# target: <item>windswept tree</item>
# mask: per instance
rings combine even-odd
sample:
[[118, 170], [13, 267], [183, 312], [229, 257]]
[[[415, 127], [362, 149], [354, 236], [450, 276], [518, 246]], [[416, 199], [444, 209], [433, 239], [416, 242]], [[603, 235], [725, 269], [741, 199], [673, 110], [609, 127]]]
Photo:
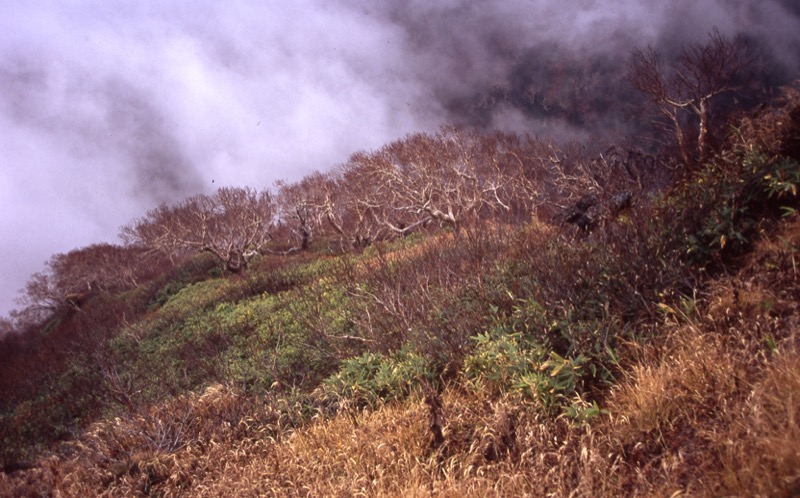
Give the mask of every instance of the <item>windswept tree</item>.
[[669, 64], [664, 61], [661, 54], [652, 47], [640, 48], [633, 51], [628, 64], [628, 78], [635, 88], [644, 93], [657, 112], [657, 124], [671, 133], [675, 137], [683, 162], [689, 164], [707, 159], [712, 150], [714, 127], [714, 113], [713, 104], [721, 95], [739, 90], [746, 72], [754, 65], [755, 60], [742, 37], [728, 38], [715, 29], [710, 34], [707, 44], [693, 43], [683, 47], [675, 61]]
[[529, 220], [531, 215], [547, 215], [551, 203], [556, 202], [564, 195], [566, 187], [565, 183], [572, 179], [565, 168], [567, 154], [549, 141], [540, 139], [527, 134], [521, 135], [496, 131], [476, 137], [484, 164], [489, 165], [496, 178], [503, 179], [495, 184], [499, 187], [492, 192], [502, 200], [504, 204], [512, 209], [492, 207], [493, 214], [502, 218], [507, 216], [512, 220]]
[[270, 191], [259, 192], [250, 188], [226, 187], [218, 190], [213, 196], [201, 195], [189, 198], [174, 206], [162, 205], [148, 212], [146, 216], [121, 229], [123, 240], [149, 247], [171, 255], [178, 255], [183, 252], [209, 252], [223, 262], [227, 270], [236, 273], [245, 270], [250, 257], [266, 250], [270, 240], [276, 214], [276, 205]]

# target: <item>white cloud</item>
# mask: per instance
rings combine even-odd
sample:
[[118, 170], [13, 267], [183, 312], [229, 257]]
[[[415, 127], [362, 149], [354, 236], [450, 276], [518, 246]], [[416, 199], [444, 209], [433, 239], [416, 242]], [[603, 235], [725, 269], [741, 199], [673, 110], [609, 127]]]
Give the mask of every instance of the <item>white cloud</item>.
[[[449, 2], [345, 0], [186, 2], [96, 0], [77, 2], [35, 0], [0, 4], [0, 235], [1, 278], [0, 314], [8, 310], [17, 291], [50, 255], [94, 242], [115, 241], [117, 228], [156, 204], [228, 184], [263, 187], [280, 178], [296, 179], [312, 170], [330, 168], [356, 150], [374, 148], [413, 131], [432, 130], [451, 118], [444, 109], [452, 96], [466, 96], [505, 77], [516, 55], [542, 41], [585, 54], [619, 48], [631, 39], [654, 42], [668, 30], [692, 22], [705, 33], [707, 23], [748, 27], [784, 50], [796, 49], [798, 35], [787, 36], [798, 23], [773, 1], [604, 2], [584, 0], [569, 5], [547, 1]], [[511, 128], [543, 128], [515, 109], [503, 109], [489, 121]], [[779, 26], [779, 34], [768, 30], [770, 23]]]

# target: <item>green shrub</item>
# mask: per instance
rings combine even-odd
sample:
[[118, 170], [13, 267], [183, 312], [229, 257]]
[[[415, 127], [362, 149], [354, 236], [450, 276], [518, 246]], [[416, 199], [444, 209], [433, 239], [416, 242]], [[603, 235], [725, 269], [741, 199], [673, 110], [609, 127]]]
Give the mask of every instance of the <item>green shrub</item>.
[[[577, 352], [571, 356], [563, 356], [518, 332], [509, 332], [501, 326], [497, 326], [490, 331], [475, 336], [476, 347], [465, 360], [463, 372], [473, 390], [487, 390], [495, 396], [509, 391], [535, 403], [546, 413], [551, 415], [561, 411], [580, 419], [591, 416], [593, 404], [588, 406], [578, 396], [579, 402], [573, 400], [584, 391], [587, 382], [603, 377], [610, 367], [598, 359]], [[607, 354], [616, 362], [613, 352], [609, 349]]]
[[357, 406], [373, 405], [380, 400], [390, 400], [403, 399], [415, 390], [434, 380], [435, 375], [428, 360], [408, 348], [404, 348], [388, 356], [376, 353], [367, 352], [359, 356], [343, 361], [337, 373], [323, 381], [321, 388], [324, 399], [347, 399]]
[[574, 358], [564, 358], [551, 350], [547, 360], [543, 362], [534, 370], [526, 371], [516, 379], [512, 387], [531, 399], [537, 401], [546, 413], [552, 413], [559, 408], [567, 408], [569, 400], [577, 390], [587, 372], [585, 367], [590, 360], [581, 354]]
[[775, 161], [763, 176], [764, 189], [769, 199], [779, 203], [779, 208], [784, 215], [789, 215], [796, 212], [798, 193], [798, 186], [800, 186], [800, 164], [796, 160], [783, 157]]
[[531, 372], [535, 371], [544, 354], [541, 348], [536, 345], [525, 340], [521, 333], [507, 333], [504, 329], [496, 328], [491, 331], [476, 335], [474, 339], [476, 344], [473, 352], [465, 359], [463, 373], [476, 389], [487, 389], [494, 394], [510, 390], [522, 377]]
[[748, 249], [753, 239], [764, 228], [764, 223], [795, 211], [797, 203], [797, 192], [800, 185], [800, 165], [796, 160], [785, 157], [769, 155], [751, 146], [743, 146], [701, 170], [678, 198], [685, 212], [678, 222], [689, 227], [686, 252], [691, 262], [699, 266], [723, 261], [727, 257], [736, 256]]

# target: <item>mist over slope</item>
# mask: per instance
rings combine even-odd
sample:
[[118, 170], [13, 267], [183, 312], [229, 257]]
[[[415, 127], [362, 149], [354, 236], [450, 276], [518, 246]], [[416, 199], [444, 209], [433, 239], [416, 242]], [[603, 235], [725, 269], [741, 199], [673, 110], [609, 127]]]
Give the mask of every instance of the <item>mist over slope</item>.
[[444, 124], [469, 125], [588, 141], [601, 147], [605, 140], [622, 140], [643, 123], [630, 116], [631, 90], [623, 80], [625, 62], [632, 48], [651, 44], [669, 54], [686, 42], [702, 41], [714, 26], [727, 35], [745, 34], [770, 63], [768, 83], [784, 83], [797, 75], [800, 58], [800, 14], [793, 0], [746, 1], [604, 2], [585, 0], [564, 5], [549, 2], [399, 1], [375, 3], [357, 0], [335, 2], [195, 4], [190, 8], [139, 1], [135, 6], [101, 2], [64, 7], [36, 2], [0, 7], [0, 84], [0, 127], [4, 166], [0, 172], [2, 203], [0, 256], [3, 260], [0, 312], [8, 312], [17, 291], [51, 254], [94, 242], [114, 240], [119, 227], [153, 206], [226, 185], [268, 186], [280, 178], [294, 180], [315, 169], [327, 170], [358, 150], [374, 148], [411, 132], [433, 130]]

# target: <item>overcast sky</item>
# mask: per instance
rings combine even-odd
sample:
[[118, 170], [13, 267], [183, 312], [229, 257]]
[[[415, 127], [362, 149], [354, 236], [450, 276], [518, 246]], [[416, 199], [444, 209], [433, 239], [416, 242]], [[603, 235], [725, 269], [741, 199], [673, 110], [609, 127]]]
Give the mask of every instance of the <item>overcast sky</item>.
[[229, 184], [267, 188], [277, 179], [295, 180], [314, 170], [327, 170], [358, 150], [376, 148], [413, 131], [431, 131], [446, 123], [463, 123], [541, 133], [589, 134], [591, 123], [558, 115], [543, 116], [513, 103], [482, 106], [474, 103], [499, 88], [506, 92], [562, 92], [563, 80], [554, 81], [537, 61], [599, 60], [597, 80], [619, 81], [612, 73], [634, 47], [650, 43], [661, 46], [703, 39], [714, 25], [726, 33], [744, 32], [763, 43], [783, 74], [796, 74], [800, 60], [800, 14], [797, 0], [547, 1], [402, 0], [378, 2], [369, 0], [217, 1], [31, 1], [1, 3], [0, 9], [0, 316], [12, 308], [19, 289], [54, 254], [99, 242], [117, 242], [118, 228], [154, 206]]

